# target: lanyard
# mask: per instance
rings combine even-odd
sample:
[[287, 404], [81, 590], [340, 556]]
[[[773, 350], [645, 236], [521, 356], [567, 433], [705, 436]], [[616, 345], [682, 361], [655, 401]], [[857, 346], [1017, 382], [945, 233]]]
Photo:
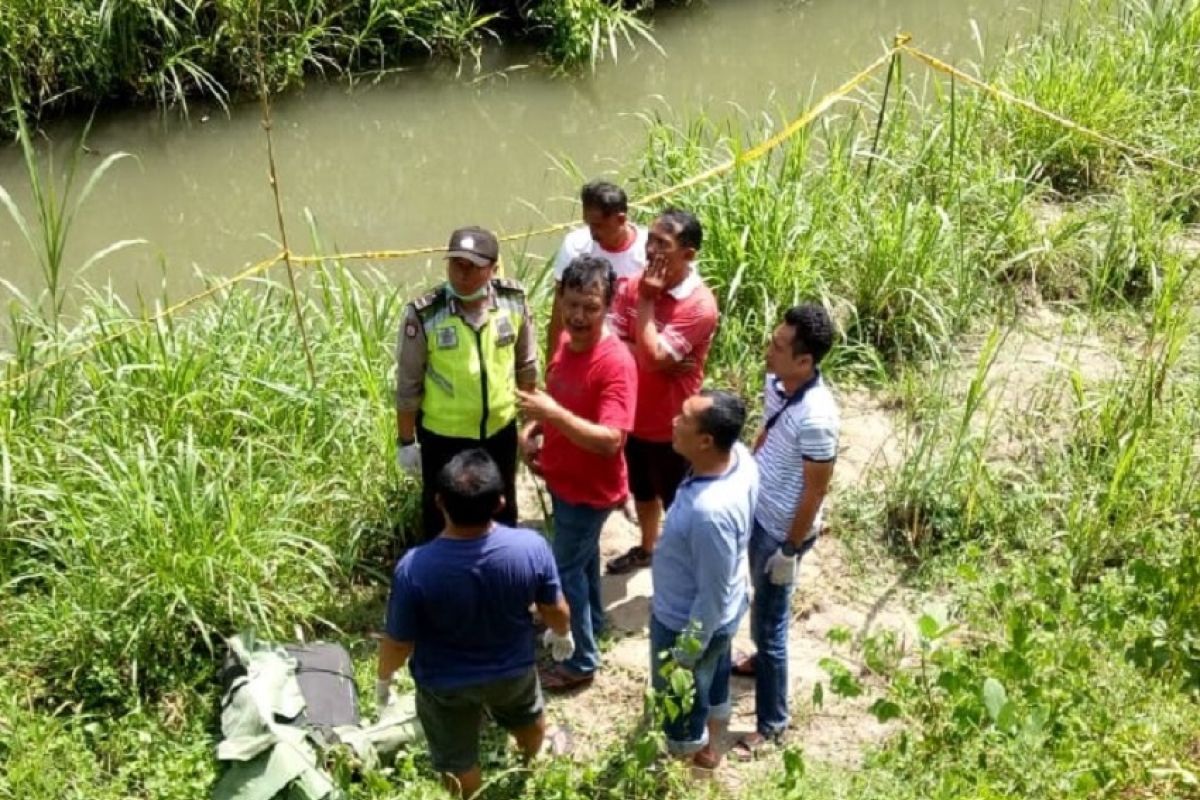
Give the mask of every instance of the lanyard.
[[800, 403], [808, 391], [817, 384], [821, 377], [819, 370], [814, 370], [814, 375], [794, 392], [791, 395], [787, 396], [783, 406], [770, 417], [765, 424], [763, 433], [764, 437], [778, 421], [781, 416], [790, 408]]

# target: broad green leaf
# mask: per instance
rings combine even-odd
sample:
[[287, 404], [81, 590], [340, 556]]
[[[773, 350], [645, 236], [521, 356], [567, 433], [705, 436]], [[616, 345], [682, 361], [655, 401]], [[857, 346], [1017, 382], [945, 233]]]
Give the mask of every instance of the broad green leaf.
[[997, 723], [1002, 709], [1007, 701], [1007, 694], [1005, 688], [995, 679], [990, 677], [985, 680], [982, 690], [983, 702], [992, 721]]
[[682, 669], [678, 669], [673, 672], [670, 677], [671, 688], [676, 695], [680, 697], [684, 697], [691, 692], [693, 685], [693, 677], [690, 671]]
[[1014, 730], [1018, 722], [1016, 705], [1011, 700], [1005, 702], [1001, 707], [995, 720], [997, 728], [1007, 733]]
[[879, 698], [870, 706], [869, 710], [876, 718], [879, 722], [884, 723], [900, 717], [902, 712], [900, 706], [894, 702], [883, 698]]

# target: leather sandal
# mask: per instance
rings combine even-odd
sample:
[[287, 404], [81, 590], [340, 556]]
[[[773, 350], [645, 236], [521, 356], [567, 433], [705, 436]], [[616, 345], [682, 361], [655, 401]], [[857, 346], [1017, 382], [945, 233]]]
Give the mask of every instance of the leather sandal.
[[751, 762], [770, 749], [778, 742], [778, 737], [766, 737], [756, 731], [740, 736], [729, 753], [730, 757], [739, 762]]
[[606, 567], [608, 575], [623, 575], [650, 566], [652, 561], [652, 555], [640, 546], [633, 546], [625, 553], [612, 559], [607, 563]]
[[563, 693], [587, 687], [594, 681], [594, 673], [577, 673], [557, 664], [546, 668], [539, 669], [539, 679], [544, 690], [550, 693]]

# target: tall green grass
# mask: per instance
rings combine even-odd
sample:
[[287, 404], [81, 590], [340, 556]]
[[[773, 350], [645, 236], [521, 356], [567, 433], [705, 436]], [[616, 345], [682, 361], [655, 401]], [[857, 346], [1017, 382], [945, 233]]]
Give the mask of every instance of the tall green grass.
[[[1200, 5], [1193, 0], [1088, 0], [1079, 11], [1051, 28], [1048, 34], [1018, 48], [1016, 58], [1003, 60], [993, 76], [1003, 87], [1046, 108], [1134, 146], [1195, 166], [1200, 144], [1195, 124], [1200, 78]], [[1047, 180], [1054, 190], [1070, 198], [1089, 191], [1111, 189], [1115, 177], [1134, 166], [1161, 171], [1170, 169], [1144, 164], [1101, 143], [1065, 133], [1057, 124], [1013, 109], [994, 116], [986, 139], [1029, 172]], [[1177, 174], [1165, 182], [1175, 188], [1162, 210], [1185, 221], [1200, 221], [1200, 201], [1195, 182]]]
[[[1195, 444], [1199, 430], [1195, 299], [1189, 268], [1176, 257], [1168, 262], [1150, 303], [1139, 313], [1136, 342], [1106, 337], [1125, 367], [1117, 377], [1099, 380], [1068, 377], [1068, 407], [1033, 433], [1024, 459], [1009, 464], [986, 455], [991, 426], [971, 424], [982, 412], [995, 339], [983, 349], [976, 372], [959, 404], [945, 402], [937, 382], [925, 392], [913, 453], [881, 494], [865, 493], [862, 499], [872, 514], [856, 524], [887, 530], [928, 581], [948, 583], [955, 599], [948, 619], [922, 619], [916, 668], [891, 671], [881, 710], [904, 721], [905, 733], [881, 750], [867, 772], [845, 783], [847, 796], [882, 798], [985, 796], [1026, 797], [1188, 797], [1194, 772], [1195, 702], [1200, 693], [1196, 575], [1200, 495]], [[1031, 396], [1027, 413], [1038, 413]]]
[[[304, 361], [289, 319], [286, 295], [273, 285], [227, 297], [185, 321], [151, 324], [97, 350], [88, 361], [32, 380], [4, 396], [0, 427], [4, 537], [5, 616], [13, 662], [49, 680], [53, 697], [131, 706], [206, 668], [222, 635], [247, 625], [288, 636], [297, 623], [311, 628], [339, 616], [340, 592], [364, 568], [377, 575], [403, 542], [412, 500], [395, 489], [401, 484], [385, 448], [390, 423], [387, 382], [388, 345], [401, 299], [396, 290], [340, 272], [323, 274], [305, 311], [318, 339], [315, 354], [325, 389], [316, 394], [303, 387]], [[94, 296], [84, 328], [98, 332], [137, 316], [112, 298]]]
[[[8, 0], [0, 6], [0, 108], [24, 107], [41, 112], [108, 102], [152, 101], [162, 106], [181, 106], [198, 97], [224, 106], [232, 96], [258, 91], [257, 53], [261, 50], [268, 89], [278, 90], [297, 85], [310, 75], [354, 77], [393, 69], [414, 56], [430, 54], [477, 60], [484, 42], [504, 36], [527, 38], [540, 45], [551, 62], [566, 70], [617, 55], [620, 42], [656, 45], [644, 20], [622, 2], [606, 0], [530, 0], [494, 2], [487, 0]], [[0, 126], [16, 122], [5, 116]]]
[[[758, 395], [762, 344], [784, 306], [809, 297], [825, 301], [839, 321], [840, 341], [828, 371], [841, 387], [860, 382], [899, 388], [915, 439], [907, 463], [843, 506], [837, 528], [855, 546], [897, 553], [946, 598], [949, 619], [923, 618], [907, 659], [872, 659], [880, 717], [899, 720], [899, 731], [852, 774], [820, 766], [792, 749], [755, 796], [877, 798], [1195, 797], [1195, 705], [1200, 687], [1198, 575], [1200, 392], [1194, 268], [1172, 244], [1192, 182], [1180, 174], [1039, 135], [1036, 123], [943, 81], [912, 74], [896, 90], [875, 149], [876, 90], [761, 161], [671, 199], [700, 213], [707, 232], [701, 267], [725, 312], [709, 370], [715, 381]], [[391, 352], [404, 292], [331, 258], [310, 273], [305, 306], [321, 388], [310, 388], [287, 293], [269, 280], [238, 288], [186, 315], [150, 324], [0, 392], [0, 761], [0, 797], [195, 797], [206, 790], [215, 644], [244, 625], [289, 639], [296, 628], [349, 641], [362, 661], [373, 652], [361, 636], [378, 616], [383, 572], [414, 515], [414, 494], [392, 465]], [[1199, 66], [1192, 2], [1090, 6], [1090, 37], [1049, 31], [997, 67], [1006, 81], [1064, 81], [1045, 102], [1091, 103], [1077, 66], [1118, 63], [1142, 30], [1141, 103], [1125, 134], [1188, 159], [1181, 146], [1200, 116], [1183, 79]], [[1014, 314], [1031, 301], [1089, 315], [1124, 369], [1099, 383], [1077, 377], [1053, 388], [1069, 402], [1053, 415], [1033, 407], [1022, 460], [994, 460], [990, 369]], [[589, 761], [522, 771], [500, 757], [488, 797], [697, 797], [705, 794], [655, 759], [654, 742], [634, 731]], [[675, 182], [733, 154], [758, 136], [758, 124], [648, 119], [648, 144], [630, 177], [637, 194]], [[95, 292], [72, 322], [33, 302], [12, 311], [6, 373], [15, 376], [150, 312]], [[435, 792], [422, 755], [345, 787], [354, 798], [419, 797]], [[985, 336], [977, 368], [959, 393], [953, 356], [965, 333]], [[62, 232], [62, 213], [25, 215], [35, 258]], [[1089, 175], [1088, 192], [1047, 227], [1038, 207], [1085, 185], [1064, 183], [1068, 174]], [[520, 260], [544, 300], [547, 283], [525, 253]]]
[[[95, 187], [116, 163], [130, 157], [128, 153], [118, 152], [108, 155], [91, 172], [80, 189], [75, 187], [86, 137], [91, 125], [85, 126], [70, 154], [66, 168], [62, 175], [56, 173], [53, 152], [49, 154], [44, 170], [33, 143], [30, 130], [23, 116], [19, 116], [17, 129], [33, 208], [33, 217], [28, 219], [5, 187], [0, 186], [0, 204], [14, 223], [37, 264], [45, 285], [47, 315], [56, 327], [63, 307], [68, 286], [73, 276], [66, 261], [66, 248], [75, 218]], [[134, 245], [143, 244], [143, 239], [117, 241], [91, 254], [73, 271], [80, 274], [102, 259]]]

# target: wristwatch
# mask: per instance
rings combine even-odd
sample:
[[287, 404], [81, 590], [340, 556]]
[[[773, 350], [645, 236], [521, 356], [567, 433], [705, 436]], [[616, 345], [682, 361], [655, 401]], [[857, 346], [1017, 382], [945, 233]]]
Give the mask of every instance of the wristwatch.
[[781, 547], [781, 551], [785, 557], [795, 557], [798, 551], [795, 545], [790, 540], [786, 540]]

